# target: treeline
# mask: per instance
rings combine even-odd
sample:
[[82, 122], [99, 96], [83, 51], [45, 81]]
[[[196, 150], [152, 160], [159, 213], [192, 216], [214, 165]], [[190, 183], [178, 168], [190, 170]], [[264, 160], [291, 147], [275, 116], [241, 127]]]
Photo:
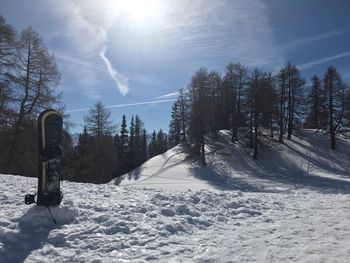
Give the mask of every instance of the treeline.
[[[60, 76], [54, 56], [50, 54], [41, 37], [30, 27], [27, 28], [20, 32], [16, 32], [12, 26], [6, 23], [4, 18], [0, 15], [0, 172], [27, 175], [36, 175], [37, 171], [37, 117], [41, 111], [47, 108], [53, 108], [62, 112], [62, 108], [60, 102], [60, 97], [56, 90], [59, 82]], [[68, 133], [65, 132], [65, 140], [69, 140]]]
[[99, 183], [107, 182], [116, 177], [126, 173], [134, 169], [150, 158], [166, 151], [168, 147], [167, 138], [166, 134], [161, 130], [152, 132], [152, 138], [149, 137], [144, 127], [144, 123], [138, 115], [132, 117], [128, 128], [126, 116], [123, 115], [119, 130], [120, 131], [116, 132], [116, 126], [114, 126], [110, 118], [110, 112], [101, 102], [97, 102], [89, 111], [88, 115], [85, 118], [85, 126], [84, 130], [79, 136], [78, 144], [74, 149], [74, 153], [71, 162], [71, 175], [68, 179], [76, 181]]
[[283, 143], [284, 139], [291, 139], [296, 127], [301, 127], [326, 130], [330, 136], [330, 149], [336, 149], [336, 135], [345, 127], [349, 127], [350, 117], [350, 95], [348, 87], [343, 81], [341, 76], [333, 66], [329, 67], [322, 78], [315, 75], [312, 79], [311, 88], [305, 85], [305, 80], [301, 77], [300, 72], [296, 66], [288, 64], [280, 69], [276, 75], [258, 69], [250, 70], [244, 65], [240, 63], [231, 63], [226, 66], [226, 72], [222, 75], [214, 70], [210, 72], [205, 68], [199, 69], [192, 77], [191, 81], [186, 90], [180, 90], [178, 98], [172, 108], [171, 119], [169, 129], [169, 145], [173, 146], [184, 140], [189, 140], [196, 154], [201, 156], [202, 164], [206, 166], [205, 153], [205, 143], [207, 138], [216, 138], [219, 130], [230, 128], [233, 142], [238, 140], [238, 129], [244, 126], [254, 160], [258, 158], [258, 148], [263, 138], [273, 138], [276, 133], [279, 142]]

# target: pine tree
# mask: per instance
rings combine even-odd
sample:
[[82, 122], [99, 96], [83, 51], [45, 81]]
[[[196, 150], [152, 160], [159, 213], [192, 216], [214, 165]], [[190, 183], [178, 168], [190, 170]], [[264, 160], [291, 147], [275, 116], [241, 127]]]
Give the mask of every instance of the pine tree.
[[128, 170], [130, 170], [134, 168], [134, 161], [135, 147], [134, 143], [135, 145], [134, 139], [135, 141], [135, 134], [134, 129], [135, 125], [134, 120], [134, 116], [132, 115], [130, 123], [130, 129], [129, 127], [130, 133], [129, 139], [128, 152]]
[[149, 158], [151, 158], [155, 156], [156, 156], [157, 140], [157, 135], [155, 130], [153, 130], [152, 136], [151, 140], [149, 144], [148, 151]]
[[143, 129], [142, 144], [142, 163], [146, 161], [147, 161], [148, 157], [148, 151], [147, 138], [147, 134], [146, 129]]
[[180, 143], [181, 129], [181, 118], [179, 110], [179, 105], [177, 100], [173, 105], [172, 107], [170, 124], [169, 125], [169, 143], [170, 147], [173, 147]]
[[121, 126], [120, 130], [120, 134], [118, 135], [118, 139], [117, 146], [120, 159], [121, 167], [121, 173], [122, 173], [126, 172], [127, 168], [127, 164], [129, 147], [129, 139], [127, 125], [126, 117], [123, 113]]
[[186, 141], [186, 129], [187, 125], [186, 118], [187, 104], [186, 102], [187, 100], [184, 92], [182, 88], [181, 90], [180, 88], [178, 100], [179, 109], [179, 113], [181, 128], [182, 141]]

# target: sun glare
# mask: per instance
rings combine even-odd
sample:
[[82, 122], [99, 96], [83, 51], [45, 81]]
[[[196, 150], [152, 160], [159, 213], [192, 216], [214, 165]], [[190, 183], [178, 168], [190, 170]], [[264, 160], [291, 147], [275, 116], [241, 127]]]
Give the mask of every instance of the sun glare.
[[160, 11], [160, 4], [159, 0], [127, 0], [122, 2], [122, 9], [123, 13], [129, 17], [134, 20], [145, 20], [154, 18], [158, 16]]

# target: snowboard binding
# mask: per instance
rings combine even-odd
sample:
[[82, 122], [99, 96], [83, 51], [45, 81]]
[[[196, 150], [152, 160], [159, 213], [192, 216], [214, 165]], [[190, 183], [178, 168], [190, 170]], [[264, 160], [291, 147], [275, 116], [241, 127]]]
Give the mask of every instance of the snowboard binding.
[[40, 206], [56, 206], [61, 203], [63, 196], [62, 192], [60, 190], [60, 183], [59, 179], [60, 169], [60, 158], [62, 154], [62, 123], [63, 125], [62, 117], [59, 113], [53, 110], [46, 110], [41, 113], [38, 119], [38, 129], [39, 145], [38, 149], [39, 155], [39, 164], [38, 187], [38, 193], [33, 195], [29, 194], [25, 196], [25, 203], [29, 205], [35, 203]]

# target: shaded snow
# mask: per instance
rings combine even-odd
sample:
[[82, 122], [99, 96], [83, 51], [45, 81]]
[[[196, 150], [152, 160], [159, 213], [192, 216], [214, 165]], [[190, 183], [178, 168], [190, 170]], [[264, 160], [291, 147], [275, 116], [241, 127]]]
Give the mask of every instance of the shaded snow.
[[264, 144], [264, 146], [259, 148], [259, 158], [256, 162], [252, 158], [252, 151], [248, 146], [247, 140], [241, 133], [240, 140], [236, 143], [231, 143], [229, 131], [221, 131], [217, 140], [208, 144], [206, 150], [207, 167], [203, 168], [189, 156], [186, 147], [179, 145], [162, 154], [151, 159], [135, 170], [123, 176], [112, 181], [112, 183], [122, 186], [130, 186], [140, 188], [146, 187], [151, 188], [181, 191], [206, 189], [251, 191], [256, 192], [273, 192], [288, 191], [297, 187], [304, 187], [311, 189], [332, 192], [343, 192], [350, 193], [350, 139], [338, 138], [336, 151], [330, 151], [329, 136], [312, 130], [301, 130], [290, 140], [285, 140], [284, 144], [277, 143], [277, 138]]

